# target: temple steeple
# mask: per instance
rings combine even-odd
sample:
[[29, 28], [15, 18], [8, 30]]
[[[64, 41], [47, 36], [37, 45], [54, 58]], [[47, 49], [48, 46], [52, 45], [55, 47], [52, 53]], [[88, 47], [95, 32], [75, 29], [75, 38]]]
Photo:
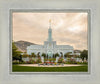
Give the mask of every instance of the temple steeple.
[[49, 21], [49, 28], [51, 28], [51, 18]]
[[48, 35], [48, 41], [52, 41], [52, 34], [51, 23], [51, 19], [49, 20], [49, 24]]

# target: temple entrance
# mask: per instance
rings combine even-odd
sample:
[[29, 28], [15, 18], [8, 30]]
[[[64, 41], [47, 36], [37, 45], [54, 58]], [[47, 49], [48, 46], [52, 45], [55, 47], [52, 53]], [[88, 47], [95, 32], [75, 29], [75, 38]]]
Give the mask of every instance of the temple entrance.
[[52, 54], [53, 55], [51, 51], [48, 51], [48, 58], [52, 58]]

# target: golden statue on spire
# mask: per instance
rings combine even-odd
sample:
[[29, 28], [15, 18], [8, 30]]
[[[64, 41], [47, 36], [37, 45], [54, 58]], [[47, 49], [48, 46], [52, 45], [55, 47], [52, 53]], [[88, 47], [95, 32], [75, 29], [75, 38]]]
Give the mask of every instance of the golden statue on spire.
[[51, 19], [49, 19], [49, 23], [51, 23]]
[[49, 27], [51, 30], [51, 19], [49, 19]]

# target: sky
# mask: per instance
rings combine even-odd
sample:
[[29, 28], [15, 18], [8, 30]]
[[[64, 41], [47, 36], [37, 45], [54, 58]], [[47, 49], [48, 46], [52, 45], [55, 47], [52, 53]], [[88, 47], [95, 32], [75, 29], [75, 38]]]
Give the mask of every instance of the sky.
[[85, 12], [81, 13], [83, 12], [75, 13], [74, 12], [68, 13], [40, 13], [24, 12], [15, 12], [12, 14], [13, 20], [12, 22], [13, 26], [13, 41], [19, 41], [21, 40], [31, 42], [37, 44], [43, 45], [44, 41], [46, 41], [48, 37], [49, 20], [51, 19], [51, 23], [52, 33], [53, 40], [57, 42], [57, 45], [70, 45], [74, 47], [74, 49], [82, 50], [87, 49], [87, 33], [88, 27], [87, 29], [88, 23], [87, 19], [88, 17], [88, 13]]

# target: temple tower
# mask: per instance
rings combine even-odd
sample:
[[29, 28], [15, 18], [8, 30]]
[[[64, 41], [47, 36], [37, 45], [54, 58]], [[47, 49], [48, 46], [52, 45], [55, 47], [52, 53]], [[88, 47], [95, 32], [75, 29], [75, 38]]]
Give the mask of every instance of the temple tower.
[[53, 39], [52, 38], [52, 33], [51, 24], [51, 20], [49, 20], [49, 24], [48, 35], [48, 40], [50, 43]]

